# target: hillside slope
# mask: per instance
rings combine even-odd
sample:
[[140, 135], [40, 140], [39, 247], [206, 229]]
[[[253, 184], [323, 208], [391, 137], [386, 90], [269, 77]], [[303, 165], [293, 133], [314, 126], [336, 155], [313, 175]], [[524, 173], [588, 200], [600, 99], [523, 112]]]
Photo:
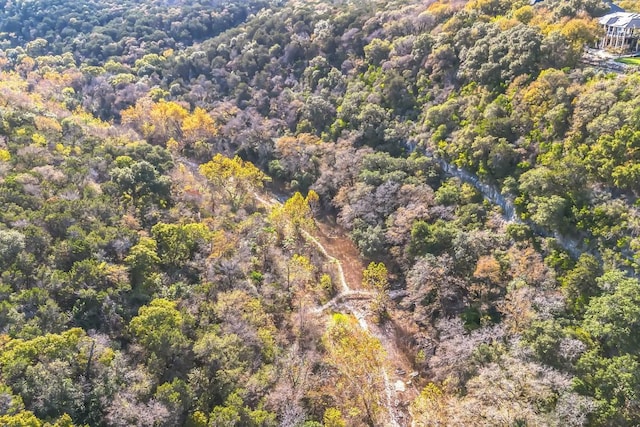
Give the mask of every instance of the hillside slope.
[[583, 48], [601, 35], [594, 17], [606, 11], [600, 0], [547, 0], [533, 7], [525, 0], [167, 2], [53, 1], [0, 1], [0, 343], [0, 425], [329, 426], [358, 425], [633, 425], [640, 424], [638, 358], [640, 240], [637, 73], [610, 74], [580, 64]]

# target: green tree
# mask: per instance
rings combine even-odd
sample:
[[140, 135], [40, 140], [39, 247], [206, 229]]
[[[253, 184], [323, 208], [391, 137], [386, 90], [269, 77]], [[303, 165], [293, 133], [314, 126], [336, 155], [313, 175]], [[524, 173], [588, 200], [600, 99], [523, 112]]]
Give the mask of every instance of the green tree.
[[[81, 413], [83, 404], [83, 389], [79, 376], [84, 374], [89, 356], [89, 339], [81, 328], [72, 328], [60, 334], [48, 334], [26, 340], [16, 339], [5, 342], [0, 351], [0, 369], [4, 382], [11, 387], [14, 393], [22, 397], [26, 408], [32, 410], [37, 417], [45, 419], [57, 418], [65, 412], [76, 416]], [[23, 413], [18, 419], [33, 419], [29, 413]]]
[[[157, 244], [157, 251], [161, 261], [172, 268], [180, 268], [193, 257], [197, 250], [210, 241], [211, 234], [207, 226], [201, 223], [194, 223], [181, 225], [177, 224], [158, 223], [152, 227], [151, 232]], [[149, 256], [149, 246], [147, 246], [146, 251]], [[146, 241], [145, 245], [152, 245], [152, 244]]]
[[148, 365], [160, 375], [184, 358], [185, 353], [190, 341], [185, 333], [189, 323], [189, 318], [178, 310], [176, 303], [165, 299], [155, 299], [148, 305], [140, 308], [137, 316], [132, 319], [129, 325], [129, 330], [135, 339], [145, 350], [149, 356]]
[[627, 354], [608, 358], [600, 356], [595, 349], [584, 354], [577, 363], [578, 378], [575, 383], [576, 390], [582, 394], [590, 395], [594, 397], [598, 406], [592, 425], [613, 426], [626, 426], [637, 425], [640, 420], [638, 408], [638, 393], [640, 393], [640, 364], [636, 355]]
[[531, 213], [531, 219], [537, 224], [551, 230], [559, 230], [565, 223], [565, 216], [569, 203], [565, 198], [556, 195], [552, 195], [547, 197], [533, 197], [533, 202], [526, 206]]
[[1, 267], [6, 269], [10, 264], [14, 262], [17, 256], [25, 247], [25, 236], [21, 233], [15, 230], [0, 230], [0, 267]]
[[111, 170], [111, 176], [113, 181], [118, 187], [125, 199], [131, 198], [139, 204], [143, 205], [150, 201], [165, 206], [169, 203], [170, 185], [170, 180], [165, 176], [161, 175], [155, 166], [146, 160], [135, 162], [128, 156], [123, 156], [115, 163], [119, 165]]
[[602, 274], [602, 270], [599, 261], [593, 256], [589, 254], [582, 254], [579, 258], [574, 268], [561, 278], [562, 289], [567, 299], [567, 302], [573, 311], [578, 314], [583, 313], [592, 297], [599, 295], [601, 291], [597, 284], [597, 278]]
[[409, 253], [414, 256], [421, 256], [430, 253], [434, 255], [438, 255], [447, 250], [451, 247], [452, 241], [456, 233], [453, 223], [444, 221], [440, 219], [431, 224], [421, 220], [415, 221], [411, 229], [411, 239], [409, 245]]
[[369, 63], [376, 66], [380, 66], [383, 61], [387, 59], [389, 54], [391, 50], [391, 43], [386, 40], [382, 40], [378, 38], [374, 38], [364, 49], [365, 57]]
[[138, 243], [132, 247], [128, 255], [124, 260], [128, 267], [131, 281], [134, 286], [140, 286], [146, 292], [151, 293], [154, 291], [159, 278], [158, 276], [157, 269], [161, 262], [157, 252], [157, 243], [154, 239], [146, 237], [142, 237]]
[[626, 277], [623, 272], [614, 270], [607, 273], [600, 278], [598, 282], [601, 288], [609, 290], [609, 292], [598, 297], [592, 298], [587, 307], [584, 316], [583, 328], [599, 341], [606, 354], [617, 355], [626, 353], [635, 354], [640, 350], [640, 282], [636, 279]]

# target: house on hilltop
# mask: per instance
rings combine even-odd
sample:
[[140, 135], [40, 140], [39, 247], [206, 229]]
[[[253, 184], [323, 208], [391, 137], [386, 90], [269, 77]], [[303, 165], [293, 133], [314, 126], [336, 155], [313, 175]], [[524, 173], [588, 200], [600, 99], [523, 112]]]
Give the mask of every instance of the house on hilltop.
[[599, 22], [605, 30], [605, 34], [598, 44], [598, 48], [603, 49], [618, 49], [630, 52], [635, 52], [639, 50], [640, 46], [640, 14], [636, 13], [622, 12], [614, 12], [599, 18]]

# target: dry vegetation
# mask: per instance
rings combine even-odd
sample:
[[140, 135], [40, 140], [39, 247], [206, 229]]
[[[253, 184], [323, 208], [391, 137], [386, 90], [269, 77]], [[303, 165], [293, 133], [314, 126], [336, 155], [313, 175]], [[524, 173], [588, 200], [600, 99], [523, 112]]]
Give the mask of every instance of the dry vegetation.
[[[423, 425], [561, 425], [631, 426], [638, 424], [640, 291], [637, 275], [640, 244], [638, 74], [612, 76], [579, 65], [584, 45], [600, 36], [593, 17], [604, 10], [599, 0], [548, 0], [532, 8], [527, 1], [496, 0], [407, 2], [169, 2], [38, 1], [0, 3], [0, 353], [0, 425], [215, 426], [381, 426], [393, 423]], [[320, 308], [343, 290], [336, 265], [310, 238], [314, 236], [342, 265], [348, 284], [365, 297]], [[400, 378], [409, 389], [397, 395], [390, 385]], [[283, 204], [263, 203], [286, 192]], [[315, 228], [313, 216], [328, 218]]]

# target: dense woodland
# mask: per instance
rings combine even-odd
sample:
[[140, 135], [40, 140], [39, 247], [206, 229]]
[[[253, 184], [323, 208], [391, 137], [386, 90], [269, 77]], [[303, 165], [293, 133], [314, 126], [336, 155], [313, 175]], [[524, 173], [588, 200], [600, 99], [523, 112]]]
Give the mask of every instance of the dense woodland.
[[[640, 75], [632, 70], [616, 74], [580, 64], [582, 50], [601, 35], [595, 18], [608, 10], [599, 0], [546, 0], [532, 7], [527, 0], [334, 1], [0, 0], [0, 426], [391, 426], [382, 372], [393, 371], [382, 344], [345, 310], [313, 311], [340, 292], [338, 269], [309, 238], [315, 233], [314, 217], [334, 220], [356, 245], [366, 265], [362, 287], [376, 294], [367, 309], [369, 322], [390, 330], [416, 375], [410, 392], [395, 398], [403, 423], [418, 426], [631, 426], [640, 424]], [[271, 191], [288, 194], [284, 205], [265, 203]]]

